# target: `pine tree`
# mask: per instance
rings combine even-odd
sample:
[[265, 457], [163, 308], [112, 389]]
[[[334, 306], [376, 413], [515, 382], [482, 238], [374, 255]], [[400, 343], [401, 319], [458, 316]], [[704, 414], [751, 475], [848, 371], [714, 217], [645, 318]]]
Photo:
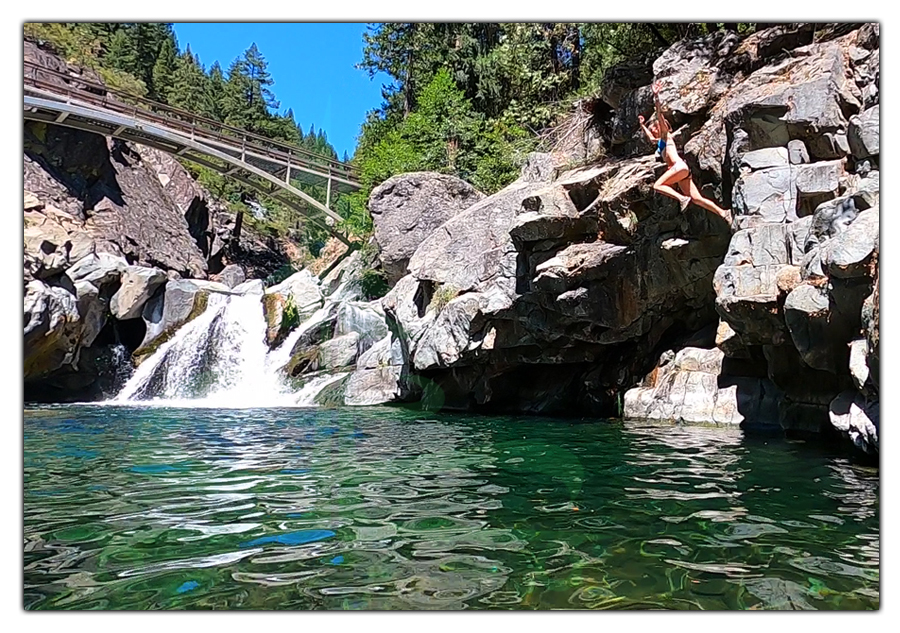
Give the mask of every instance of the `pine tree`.
[[185, 52], [177, 58], [174, 72], [172, 76], [172, 85], [168, 95], [168, 105], [193, 112], [202, 116], [209, 116], [213, 114], [213, 106], [207, 86], [207, 79], [199, 63], [199, 59], [191, 53], [189, 45]]
[[120, 29], [114, 33], [110, 41], [103, 59], [104, 64], [111, 68], [125, 72], [131, 73], [137, 77], [139, 66], [137, 59], [137, 54], [133, 43], [126, 29]]
[[177, 43], [174, 37], [164, 39], [160, 49], [159, 55], [153, 67], [152, 76], [152, 83], [154, 92], [152, 96], [164, 102], [168, 102], [170, 92], [174, 83], [174, 76], [176, 68]]
[[208, 82], [208, 92], [213, 118], [220, 121], [224, 121], [223, 108], [223, 104], [225, 93], [225, 79], [220, 64], [216, 60], [210, 70]]

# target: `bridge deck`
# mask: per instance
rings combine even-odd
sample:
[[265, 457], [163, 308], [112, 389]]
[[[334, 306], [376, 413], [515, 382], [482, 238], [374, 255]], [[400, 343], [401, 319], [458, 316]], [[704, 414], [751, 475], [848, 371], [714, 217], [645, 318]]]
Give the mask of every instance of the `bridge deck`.
[[[309, 206], [319, 210], [334, 221], [343, 219], [329, 208], [332, 191], [347, 192], [360, 189], [356, 173], [349, 165], [314, 154], [303, 148], [276, 141], [135, 96], [115, 92], [103, 86], [26, 62], [24, 108], [24, 119], [71, 127], [142, 144], [180, 156], [242, 182], [302, 213], [318, 224], [323, 224], [309, 215]], [[301, 183], [326, 186], [326, 201], [324, 205], [295, 186]], [[342, 241], [348, 242], [329, 226], [332, 222], [322, 225]]]

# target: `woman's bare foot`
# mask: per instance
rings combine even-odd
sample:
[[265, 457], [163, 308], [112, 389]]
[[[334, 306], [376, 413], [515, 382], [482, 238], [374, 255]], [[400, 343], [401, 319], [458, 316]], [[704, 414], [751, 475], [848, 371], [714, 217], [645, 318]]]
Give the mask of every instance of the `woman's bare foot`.
[[692, 200], [690, 196], [683, 196], [680, 200], [680, 208], [682, 212], [684, 212], [691, 202]]

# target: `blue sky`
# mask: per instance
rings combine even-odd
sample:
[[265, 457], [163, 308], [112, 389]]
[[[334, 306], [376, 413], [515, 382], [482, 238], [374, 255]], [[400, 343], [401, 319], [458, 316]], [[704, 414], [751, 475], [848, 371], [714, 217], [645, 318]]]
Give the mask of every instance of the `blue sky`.
[[292, 107], [296, 121], [306, 134], [313, 123], [317, 130], [324, 129], [340, 158], [345, 151], [352, 156], [359, 130], [367, 112], [380, 105], [382, 83], [390, 78], [382, 74], [371, 80], [365, 71], [354, 68], [362, 59], [364, 23], [175, 23], [174, 28], [181, 51], [189, 44], [207, 69], [217, 60], [226, 74], [230, 64], [255, 42], [268, 64], [268, 69], [275, 83], [271, 88], [280, 104], [280, 113]]

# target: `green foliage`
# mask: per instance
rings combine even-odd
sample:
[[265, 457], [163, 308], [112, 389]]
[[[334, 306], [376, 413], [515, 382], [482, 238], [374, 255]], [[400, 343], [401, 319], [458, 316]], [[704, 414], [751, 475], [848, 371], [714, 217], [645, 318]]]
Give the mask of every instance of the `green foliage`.
[[366, 299], [370, 301], [384, 297], [390, 289], [384, 272], [380, 270], [371, 268], [366, 268], [361, 271], [360, 276], [360, 288]]
[[177, 44], [174, 37], [164, 39], [161, 46], [159, 55], [153, 67], [152, 74], [152, 79], [156, 96], [165, 100], [171, 104], [170, 100], [171, 96], [170, 92], [173, 86], [176, 69]]
[[447, 304], [459, 295], [460, 290], [451, 284], [442, 284], [436, 288], [428, 307], [428, 310], [433, 310], [439, 315]]
[[[393, 81], [385, 88], [382, 108], [369, 114], [362, 128], [353, 160], [360, 170], [364, 196], [388, 177], [410, 170], [432, 170], [454, 174], [468, 181], [485, 193], [493, 193], [515, 179], [525, 154], [536, 149], [538, 133], [569, 111], [574, 99], [597, 90], [604, 74], [613, 64], [647, 55], [682, 38], [701, 35], [723, 28], [745, 33], [755, 27], [751, 24], [685, 23], [386, 23], [370, 25], [364, 37], [363, 59], [358, 66], [373, 75], [385, 72]], [[353, 201], [354, 227], [365, 228], [364, 209]]]
[[300, 315], [297, 307], [292, 295], [288, 295], [282, 310], [281, 331], [287, 331], [291, 330], [300, 324]]

